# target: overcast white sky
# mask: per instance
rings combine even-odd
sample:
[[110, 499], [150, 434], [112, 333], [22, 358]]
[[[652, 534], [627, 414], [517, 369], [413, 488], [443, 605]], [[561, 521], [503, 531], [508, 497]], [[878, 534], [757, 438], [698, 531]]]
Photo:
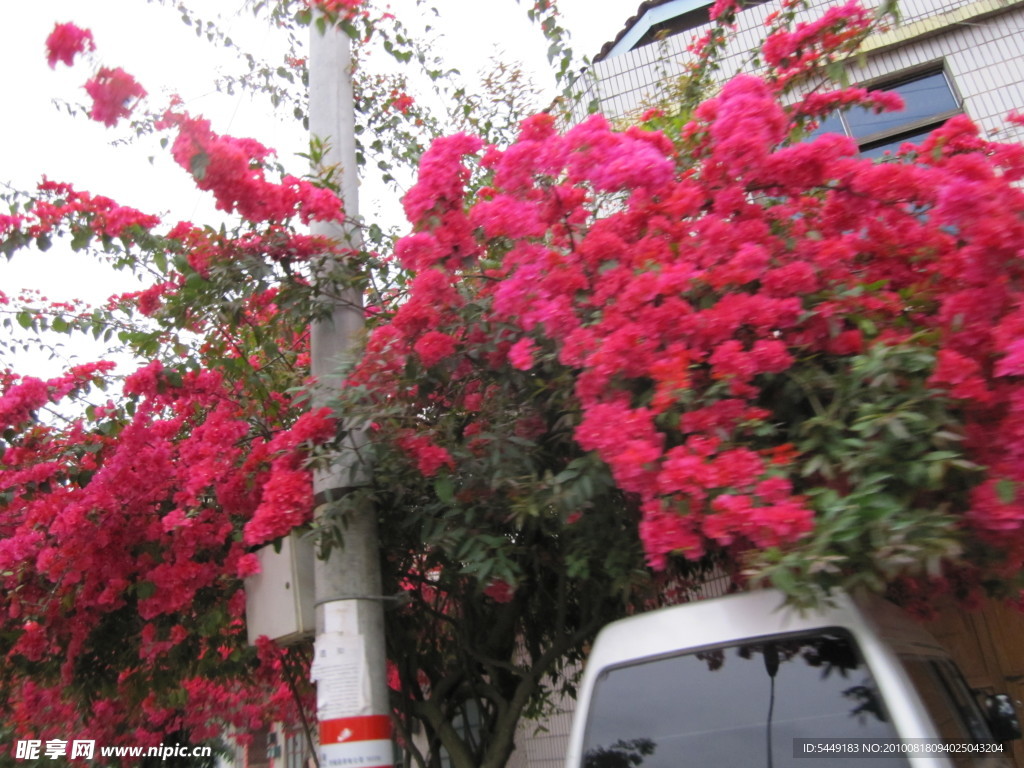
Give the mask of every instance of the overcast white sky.
[[[150, 93], [152, 106], [159, 109], [172, 91], [184, 96], [188, 110], [211, 115], [218, 131], [253, 136], [273, 145], [277, 134], [266, 104], [246, 96], [226, 97], [212, 93], [211, 82], [217, 69], [231, 66], [230, 60], [196, 38], [172, 8], [143, 0], [49, 0], [45, 3], [21, 3], [4, 0], [4, 21], [0, 28], [0, 58], [5, 76], [3, 140], [0, 144], [0, 181], [12, 178], [20, 184], [32, 184], [42, 172], [58, 178], [76, 177], [84, 187], [113, 196], [126, 203], [159, 211], [173, 190], [149, 188], [121, 169], [133, 166], [132, 149], [121, 146], [108, 153], [109, 144], [125, 134], [123, 129], [110, 129], [80, 117], [73, 120], [53, 107], [53, 98], [82, 103], [87, 99], [80, 86], [90, 72], [87, 64], [50, 70], [45, 62], [44, 41], [56, 21], [72, 21], [93, 31], [100, 65], [121, 66], [135, 76]], [[443, 17], [435, 25], [446, 34], [445, 54], [464, 71], [473, 71], [497, 50], [524, 61], [528, 67], [544, 75], [546, 43], [531, 29], [523, 6], [511, 0], [434, 0]], [[565, 25], [572, 31], [577, 50], [592, 53], [615, 34], [636, 6], [635, 0], [561, 0]], [[204, 0], [190, 3], [212, 18], [219, 10], [223, 29], [252, 50], [274, 50], [276, 35], [253, 23], [241, 0]], [[394, 7], [400, 17], [408, 0], [395, 0]], [[142, 157], [152, 154], [152, 146], [146, 146]]]
[[[301, 175], [304, 162], [293, 155], [305, 147], [306, 137], [295, 122], [273, 117], [267, 103], [244, 94], [230, 97], [215, 93], [211, 84], [217, 71], [239, 66], [195, 36], [172, 7], [142, 0], [49, 0], [45, 4], [0, 0], [5, 15], [0, 28], [0, 65], [5, 73], [3, 116], [0, 131], [0, 182], [13, 182], [18, 188], [30, 188], [44, 175], [175, 221], [182, 218], [203, 221], [214, 211], [207, 198], [153, 141], [124, 142], [129, 136], [123, 126], [112, 130], [54, 105], [54, 99], [81, 105], [88, 100], [81, 86], [92, 70], [86, 61], [70, 69], [61, 63], [52, 71], [46, 64], [44, 41], [56, 22], [70, 21], [92, 30], [97, 47], [96, 64], [123, 68], [134, 75], [149, 93], [151, 109], [163, 108], [170, 93], [181, 94], [189, 111], [210, 116], [218, 132], [254, 137], [279, 150], [280, 159]], [[442, 16], [434, 25], [446, 35], [443, 49], [463, 72], [477, 71], [494, 54], [519, 61], [536, 73], [540, 86], [554, 83], [547, 75], [546, 43], [526, 19], [526, 0], [434, 0]], [[48, 253], [20, 252], [10, 264], [0, 256], [0, 288], [11, 295], [24, 286], [38, 287], [54, 300], [81, 297], [97, 302], [110, 294], [139, 287], [125, 277], [105, 274], [85, 259], [56, 246]], [[572, 32], [575, 51], [593, 55], [636, 10], [638, 0], [560, 0], [564, 26]], [[276, 34], [254, 23], [242, 0], [203, 0], [189, 3], [206, 19], [219, 16], [222, 29], [249, 50], [275, 52]], [[369, 215], [382, 204], [364, 195], [363, 213]], [[404, 19], [402, 7], [415, 0], [393, 0], [395, 14]]]

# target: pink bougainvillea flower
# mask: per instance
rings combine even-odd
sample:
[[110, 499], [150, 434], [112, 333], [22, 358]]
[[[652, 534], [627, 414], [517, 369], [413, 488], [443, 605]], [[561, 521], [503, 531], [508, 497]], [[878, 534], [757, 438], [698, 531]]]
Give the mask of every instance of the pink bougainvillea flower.
[[716, 0], [709, 12], [709, 17], [712, 21], [716, 21], [721, 17], [734, 13], [739, 9], [739, 3], [735, 0]]
[[95, 44], [91, 31], [80, 28], [72, 23], [57, 23], [46, 40], [47, 58], [50, 68], [55, 68], [58, 60], [71, 67], [76, 54], [95, 50]]
[[138, 82], [121, 68], [113, 69], [103, 67], [84, 87], [94, 101], [89, 115], [93, 119], [113, 128], [122, 117], [129, 117], [137, 101], [146, 96], [146, 92]]
[[450, 335], [437, 331], [428, 331], [414, 344], [414, 349], [420, 357], [424, 366], [429, 367], [451, 356], [456, 351], [456, 341]]
[[424, 477], [431, 477], [437, 474], [442, 467], [454, 468], [454, 460], [446, 449], [433, 443], [429, 437], [408, 431], [397, 440], [398, 444], [408, 456], [414, 460], [419, 471]]
[[253, 553], [247, 553], [240, 557], [237, 564], [237, 573], [240, 578], [244, 578], [248, 576], [257, 574], [261, 572], [261, 568], [258, 556]]
[[312, 9], [321, 11], [327, 14], [350, 17], [359, 11], [363, 4], [363, 0], [307, 0], [307, 5]]
[[414, 104], [414, 100], [411, 96], [404, 92], [392, 91], [390, 106], [403, 114], [407, 114]]
[[285, 175], [279, 184], [268, 180], [265, 173], [265, 162], [274, 154], [273, 150], [253, 139], [218, 134], [212, 130], [210, 121], [187, 114], [169, 111], [156, 124], [159, 129], [175, 128], [178, 132], [171, 149], [175, 161], [192, 174], [199, 189], [212, 192], [217, 201], [217, 208], [229, 212], [237, 212], [250, 222], [283, 221], [297, 214], [305, 225], [312, 221], [343, 221], [341, 200], [330, 190], [315, 186], [312, 182]]
[[509, 361], [514, 368], [521, 370], [528, 370], [534, 366], [534, 355], [536, 350], [536, 346], [533, 339], [526, 337], [516, 342], [509, 351], [508, 356]]

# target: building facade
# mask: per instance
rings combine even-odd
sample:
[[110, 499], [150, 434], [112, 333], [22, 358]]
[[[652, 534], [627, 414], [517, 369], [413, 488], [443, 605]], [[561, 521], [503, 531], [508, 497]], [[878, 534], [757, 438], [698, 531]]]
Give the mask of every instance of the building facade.
[[[858, 125], [832, 124], [823, 127], [851, 132], [866, 150], [923, 135], [956, 113], [966, 113], [993, 139], [1020, 140], [1020, 128], [1008, 129], [1004, 118], [1011, 110], [1024, 108], [1024, 0], [900, 0], [901, 22], [888, 31], [870, 36], [861, 49], [863, 56], [846, 67], [850, 81], [867, 87], [898, 90], [908, 104], [903, 114], [874, 116]], [[702, 0], [646, 0], [615, 39], [606, 44], [584, 76], [578, 118], [583, 118], [583, 105], [594, 104], [612, 119], [627, 120], [669, 97], [689, 55], [687, 47], [693, 38], [707, 31], [709, 2]], [[748, 6], [737, 15], [737, 26], [718, 74], [723, 81], [738, 72], [751, 71], [749, 52], [759, 46], [765, 31], [765, 17], [778, 9], [778, 0], [748, 0]], [[810, 21], [836, 2], [810, 0], [808, 9], [798, 17]]]

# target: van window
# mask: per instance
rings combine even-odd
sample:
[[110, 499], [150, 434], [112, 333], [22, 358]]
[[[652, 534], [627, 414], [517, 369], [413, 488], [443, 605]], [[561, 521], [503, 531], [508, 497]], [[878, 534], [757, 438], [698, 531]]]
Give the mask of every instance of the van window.
[[[897, 737], [874, 681], [851, 635], [843, 629], [833, 628], [808, 633], [794, 634], [642, 661], [605, 670], [596, 683], [585, 730], [582, 768], [675, 768], [715, 766], [802, 768], [825, 763], [831, 768], [865, 768], [864, 756], [821, 755], [819, 760], [794, 756], [794, 739], [893, 739]], [[909, 763], [903, 757], [873, 757], [870, 768], [905, 768]]]

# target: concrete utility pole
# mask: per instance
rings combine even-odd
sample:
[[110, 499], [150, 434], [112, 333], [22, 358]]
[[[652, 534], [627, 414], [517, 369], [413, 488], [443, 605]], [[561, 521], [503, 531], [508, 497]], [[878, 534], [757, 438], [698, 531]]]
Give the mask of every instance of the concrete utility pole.
[[[353, 513], [344, 532], [344, 546], [333, 550], [329, 559], [315, 561], [316, 641], [312, 678], [316, 682], [321, 768], [358, 765], [362, 768], [392, 768], [394, 762], [390, 731], [390, 711], [386, 672], [382, 593], [376, 511], [372, 507]], [[355, 156], [354, 105], [350, 40], [343, 31], [329, 27], [323, 35], [311, 24], [309, 106], [311, 135], [329, 146], [324, 165], [337, 168], [347, 218], [358, 216], [358, 185]], [[362, 296], [352, 289], [337, 304], [330, 319], [311, 326], [312, 371], [319, 384], [318, 405], [341, 385], [336, 372], [363, 326]], [[320, 473], [315, 482], [318, 503], [341, 496], [356, 484], [356, 454], [351, 450], [330, 470]], [[316, 223], [312, 232], [357, 246], [360, 233], [348, 225]]]

